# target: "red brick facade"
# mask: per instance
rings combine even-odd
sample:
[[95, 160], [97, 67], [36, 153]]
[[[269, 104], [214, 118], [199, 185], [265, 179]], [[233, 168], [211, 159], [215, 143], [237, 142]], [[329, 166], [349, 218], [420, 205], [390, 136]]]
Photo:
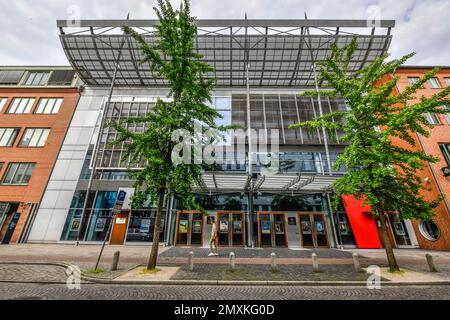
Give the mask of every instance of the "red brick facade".
[[[424, 191], [425, 197], [430, 200], [435, 198], [441, 194], [441, 190], [448, 203], [450, 203], [450, 177], [445, 177], [441, 169], [448, 166], [439, 145], [443, 143], [450, 143], [450, 122], [442, 115], [436, 115], [439, 119], [439, 124], [434, 125], [429, 137], [415, 136], [418, 148], [422, 148], [427, 154], [439, 158], [438, 162], [427, 167], [420, 175], [425, 186], [431, 188], [430, 192]], [[436, 214], [433, 220], [438, 226], [440, 230], [440, 237], [435, 241], [431, 241], [426, 238], [420, 230], [418, 221], [412, 221], [418, 241], [421, 248], [437, 250], [450, 250], [450, 212], [443, 200], [441, 204], [436, 210]], [[410, 84], [409, 78], [416, 77], [422, 77], [426, 72], [431, 70], [431, 68], [419, 67], [406, 67], [398, 70], [395, 75], [400, 77], [397, 89], [401, 92]], [[436, 76], [441, 88], [445, 88], [448, 84], [445, 79], [450, 77], [450, 68], [443, 68]], [[441, 90], [432, 88], [427, 82], [422, 89], [418, 92], [418, 96], [430, 97]], [[404, 142], [396, 141], [397, 144], [408, 146]]]
[[[14, 211], [20, 213], [20, 217], [9, 243], [17, 243], [26, 225], [31, 225], [30, 214], [37, 208], [45, 189], [78, 101], [79, 94], [77, 88], [69, 86], [65, 88], [61, 87], [18, 87], [0, 87], [0, 98], [7, 98], [7, 102], [0, 113], [0, 128], [19, 128], [19, 132], [12, 146], [8, 147], [0, 147], [0, 161], [3, 165], [0, 171], [0, 183], [4, 179], [9, 163], [36, 163], [35, 167], [28, 185], [8, 185], [0, 184], [0, 202], [13, 204], [14, 209], [9, 213], [0, 231], [0, 240], [3, 238], [13, 215]], [[50, 132], [44, 147], [18, 147], [26, 128], [49, 128]], [[41, 98], [62, 98], [63, 102], [57, 114], [34, 114]], [[13, 99], [23, 97], [34, 98], [35, 102], [30, 112], [26, 114], [8, 114], [7, 111]]]

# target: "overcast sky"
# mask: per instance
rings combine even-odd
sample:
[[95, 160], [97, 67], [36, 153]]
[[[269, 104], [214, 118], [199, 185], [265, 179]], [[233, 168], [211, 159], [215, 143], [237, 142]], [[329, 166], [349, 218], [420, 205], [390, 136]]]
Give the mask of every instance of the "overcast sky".
[[[450, 65], [450, 0], [192, 0], [192, 12], [198, 19], [230, 19], [243, 18], [247, 11], [249, 19], [302, 19], [306, 10], [309, 19], [366, 19], [373, 10], [378, 10], [382, 19], [395, 19], [397, 23], [390, 51], [394, 58], [415, 50], [418, 54], [407, 64], [430, 65]], [[1, 36], [0, 65], [67, 65], [68, 62], [59, 43], [56, 19], [67, 19], [75, 10], [79, 10], [82, 19], [124, 19], [129, 11], [132, 19], [155, 19], [152, 7], [156, 4], [156, 0], [0, 0], [0, 32]]]

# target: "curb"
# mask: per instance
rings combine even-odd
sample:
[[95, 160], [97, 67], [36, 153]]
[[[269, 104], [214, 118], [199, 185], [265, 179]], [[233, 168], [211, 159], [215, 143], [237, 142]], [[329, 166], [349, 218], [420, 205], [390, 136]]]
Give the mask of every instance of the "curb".
[[[153, 281], [119, 280], [91, 277], [82, 272], [81, 279], [89, 284], [120, 285], [175, 285], [198, 286], [362, 286], [367, 287], [367, 281], [278, 281], [266, 280], [262, 281], [222, 280], [157, 280]], [[381, 286], [435, 286], [450, 285], [450, 280], [435, 280], [433, 281], [404, 281], [400, 282], [388, 281], [382, 281]], [[71, 264], [59, 263], [40, 263], [8, 262], [0, 262], [0, 265], [31, 265], [54, 266], [66, 268]], [[0, 280], [0, 283], [23, 283], [46, 284], [66, 284], [66, 282], [36, 281], [30, 281]]]

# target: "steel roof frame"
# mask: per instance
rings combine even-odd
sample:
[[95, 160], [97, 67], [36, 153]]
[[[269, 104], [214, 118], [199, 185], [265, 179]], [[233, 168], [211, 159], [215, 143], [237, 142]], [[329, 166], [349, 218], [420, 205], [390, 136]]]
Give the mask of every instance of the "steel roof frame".
[[[250, 75], [251, 87], [313, 87], [311, 65], [331, 55], [330, 44], [335, 41], [341, 44], [347, 43], [356, 35], [361, 46], [354, 58], [354, 72], [373, 61], [386, 52], [392, 39], [391, 30], [395, 25], [395, 21], [382, 19], [377, 27], [370, 26], [366, 20], [257, 20], [243, 19], [241, 20], [196, 20], [199, 33], [195, 44], [197, 51], [204, 55], [204, 61], [211, 64], [215, 71], [210, 77], [217, 79], [217, 87], [245, 87], [244, 71], [247, 64], [251, 64]], [[151, 42], [155, 40], [154, 33], [158, 20], [83, 20], [74, 25], [64, 20], [60, 20], [56, 22], [60, 30], [60, 39], [69, 61], [87, 85], [104, 86], [110, 84], [112, 71], [111, 63], [116, 60], [120, 43], [124, 36], [119, 34], [121, 26], [130, 26], [143, 35]], [[140, 51], [134, 39], [126, 35], [125, 53], [120, 61], [121, 67], [117, 79], [117, 86], [137, 87], [148, 86], [164, 87], [167, 83], [152, 76], [146, 67], [140, 65]], [[312, 34], [306, 34], [305, 29], [310, 30]], [[381, 30], [383, 34], [376, 34], [376, 30]]]

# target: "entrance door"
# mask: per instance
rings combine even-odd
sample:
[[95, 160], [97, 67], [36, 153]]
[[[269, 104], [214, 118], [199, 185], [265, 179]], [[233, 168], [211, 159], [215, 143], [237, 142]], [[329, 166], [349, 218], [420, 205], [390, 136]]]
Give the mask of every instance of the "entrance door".
[[300, 224], [299, 224], [301, 239], [301, 245], [304, 247], [329, 247], [328, 238], [328, 234], [326, 225], [325, 214], [323, 213], [299, 213], [299, 218]]
[[243, 246], [245, 242], [244, 227], [244, 212], [218, 212], [218, 231], [219, 245], [224, 246]]
[[185, 245], [189, 246], [192, 245], [196, 245], [201, 246], [203, 243], [203, 227], [204, 229], [203, 215], [198, 212], [178, 212], [177, 220], [176, 241], [176, 245]]
[[12, 217], [1, 243], [2, 244], [9, 244], [12, 237], [16, 228], [18, 222], [20, 218], [20, 214], [19, 212], [15, 212]]
[[260, 212], [258, 215], [258, 232], [259, 242], [262, 247], [288, 247], [286, 228], [285, 217], [285, 213], [273, 213]]
[[110, 241], [110, 245], [123, 245], [124, 243], [127, 229], [129, 213], [127, 212], [125, 213], [120, 213], [115, 215], [114, 223], [111, 235]]

